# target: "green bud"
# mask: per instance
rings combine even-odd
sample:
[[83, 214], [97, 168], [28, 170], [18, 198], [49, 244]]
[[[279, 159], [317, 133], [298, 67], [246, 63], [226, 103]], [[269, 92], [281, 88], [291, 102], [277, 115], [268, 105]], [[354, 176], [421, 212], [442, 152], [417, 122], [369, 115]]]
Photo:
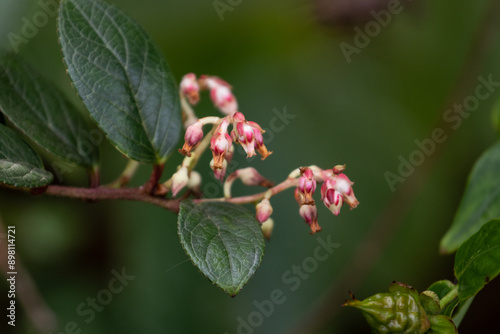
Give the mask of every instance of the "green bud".
[[418, 292], [410, 286], [399, 282], [394, 282], [390, 285], [388, 293], [379, 293], [362, 301], [355, 299], [352, 295], [353, 301], [348, 301], [342, 306], [351, 306], [360, 309], [375, 333], [385, 334], [386, 333], [394, 333], [421, 334], [429, 330], [431, 324], [423, 307], [421, 306]]

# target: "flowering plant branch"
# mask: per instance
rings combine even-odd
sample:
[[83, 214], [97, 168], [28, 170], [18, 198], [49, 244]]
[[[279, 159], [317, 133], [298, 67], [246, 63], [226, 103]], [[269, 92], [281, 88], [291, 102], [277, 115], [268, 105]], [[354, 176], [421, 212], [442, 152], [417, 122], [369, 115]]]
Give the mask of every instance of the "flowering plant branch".
[[[241, 146], [249, 159], [260, 154], [262, 161], [273, 155], [264, 142], [264, 129], [241, 112], [230, 84], [216, 76], [185, 74], [178, 87], [160, 51], [138, 24], [116, 8], [101, 0], [66, 0], [61, 2], [58, 19], [60, 43], [70, 79], [88, 112], [99, 129], [95, 128], [77, 112], [65, 96], [40, 76], [27, 63], [12, 54], [0, 58], [0, 108], [10, 122], [8, 126], [0, 124], [0, 186], [28, 191], [34, 195], [42, 194], [86, 200], [92, 202], [103, 200], [126, 200], [150, 203], [179, 214], [177, 224], [181, 242], [192, 261], [209, 279], [234, 297], [255, 272], [262, 259], [265, 238], [270, 238], [274, 224], [271, 216], [274, 210], [271, 204], [272, 197], [289, 188], [294, 188], [299, 213], [314, 234], [320, 231], [317, 207], [313, 196], [320, 182], [322, 202], [334, 215], [338, 215], [343, 204], [347, 203], [353, 210], [358, 204], [350, 179], [344, 174], [345, 164], [323, 169], [314, 165], [296, 168], [282, 182], [275, 185], [252, 167], [239, 169], [225, 176], [237, 145]], [[105, 138], [130, 160], [122, 173], [110, 184], [100, 185], [99, 145]], [[204, 198], [201, 192], [202, 176], [195, 169], [207, 148], [213, 155], [209, 164], [215, 178], [221, 182], [224, 193], [222, 198]], [[78, 167], [86, 168], [89, 176], [89, 188], [62, 185], [65, 174]], [[208, 91], [213, 104], [220, 114], [198, 118], [193, 108], [204, 91]], [[152, 174], [141, 187], [127, 187], [140, 163], [152, 165]], [[176, 151], [185, 156], [174, 174], [161, 181], [169, 156]], [[232, 186], [238, 180], [248, 187], [260, 186], [268, 189], [251, 195], [233, 197]], [[48, 170], [31, 144], [35, 144], [57, 158]], [[184, 143], [180, 149], [177, 141], [183, 127], [185, 129]], [[239, 205], [255, 204], [255, 215]], [[24, 133], [32, 142], [26, 143], [16, 131]], [[237, 261], [227, 261], [228, 255]], [[119, 27], [113, 22], [123, 22]]]

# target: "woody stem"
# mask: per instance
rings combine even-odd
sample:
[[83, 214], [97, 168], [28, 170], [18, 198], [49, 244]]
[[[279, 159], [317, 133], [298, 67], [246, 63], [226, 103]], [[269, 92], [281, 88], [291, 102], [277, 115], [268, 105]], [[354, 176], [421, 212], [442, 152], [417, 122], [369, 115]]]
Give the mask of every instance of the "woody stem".
[[251, 195], [244, 196], [231, 198], [226, 198], [204, 199], [199, 199], [194, 201], [195, 203], [199, 203], [215, 201], [219, 202], [223, 201], [236, 204], [245, 204], [257, 202], [261, 200], [267, 196], [272, 196], [277, 194], [289, 188], [296, 187], [298, 184], [298, 179], [294, 178], [288, 178], [276, 186], [275, 186], [263, 192]]

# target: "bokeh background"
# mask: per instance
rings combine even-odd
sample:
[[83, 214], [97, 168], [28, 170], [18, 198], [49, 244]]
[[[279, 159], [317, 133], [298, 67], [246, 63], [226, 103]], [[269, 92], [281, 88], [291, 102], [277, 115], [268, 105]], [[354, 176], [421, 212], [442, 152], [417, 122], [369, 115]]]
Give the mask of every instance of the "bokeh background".
[[[268, 147], [275, 152], [268, 160], [245, 160], [242, 154], [235, 155], [239, 167], [254, 166], [266, 177], [279, 182], [298, 166], [316, 164], [325, 168], [345, 163], [361, 206], [351, 212], [345, 207], [337, 218], [322, 207], [318, 210], [323, 231], [313, 237], [299, 216], [292, 190], [273, 197], [275, 229], [260, 269], [234, 300], [207, 281], [187, 259], [176, 233], [176, 215], [148, 204], [123, 202], [88, 203], [0, 190], [0, 213], [4, 225], [16, 225], [18, 254], [46, 304], [58, 321], [57, 329], [41, 333], [177, 333], [365, 333], [370, 331], [359, 311], [340, 307], [351, 290], [361, 299], [386, 290], [392, 280], [402, 281], [422, 290], [437, 279], [453, 279], [453, 255], [439, 255], [439, 241], [451, 223], [473, 163], [496, 138], [490, 115], [498, 93], [494, 92], [455, 129], [442, 120], [445, 111], [474, 93], [480, 75], [500, 81], [500, 56], [499, 1], [400, 1], [401, 12], [390, 16], [390, 21], [347, 61], [340, 47], [342, 42], [354, 45], [355, 32], [375, 20], [370, 11], [387, 9], [387, 0], [264, 0], [218, 1], [117, 0], [111, 1], [139, 22], [160, 46], [177, 78], [188, 72], [215, 74], [231, 83], [245, 115], [270, 130], [277, 111], [294, 115], [268, 135]], [[66, 75], [57, 39], [55, 16], [26, 43], [19, 46], [20, 53], [61, 89], [84, 111]], [[493, 281], [475, 300], [459, 331], [463, 333], [492, 333], [498, 330], [498, 303], [500, 283]], [[29, 20], [42, 8], [36, 0], [0, 0], [0, 44], [3, 49], [12, 49], [8, 33], [22, 34], [25, 17]], [[430, 138], [434, 128], [445, 128], [447, 137], [404, 182], [397, 182], [393, 192], [387, 183], [385, 172], [398, 173], [401, 155], [405, 160], [418, 148], [415, 141]], [[115, 269], [136, 277], [88, 323], [75, 309], [107, 287]], [[292, 291], [282, 276], [314, 253], [320, 237], [341, 245]], [[283, 291], [286, 301], [264, 316], [258, 325], [243, 329], [238, 318], [248, 322], [259, 303], [268, 299], [275, 288]], [[102, 144], [102, 170], [104, 183], [113, 181], [127, 161], [108, 144]], [[39, 333], [25, 311], [19, 307], [16, 328], [7, 327], [5, 317], [0, 322], [1, 333]], [[221, 186], [209, 175], [208, 155], [199, 163], [207, 196], [221, 196]], [[75, 170], [64, 179], [66, 184], [85, 185], [84, 171]], [[202, 116], [215, 114], [207, 95], [196, 111]], [[133, 181], [134, 186], [146, 181], [151, 169], [143, 165]], [[168, 162], [166, 173], [172, 173], [182, 158], [175, 153]], [[231, 8], [219, 15], [215, 6], [223, 4]], [[236, 188], [236, 194], [251, 193], [254, 189]], [[7, 304], [6, 293], [0, 293], [3, 310]], [[4, 278], [0, 283], [0, 291], [8, 291]], [[64, 327], [74, 321], [78, 329], [70, 329]]]

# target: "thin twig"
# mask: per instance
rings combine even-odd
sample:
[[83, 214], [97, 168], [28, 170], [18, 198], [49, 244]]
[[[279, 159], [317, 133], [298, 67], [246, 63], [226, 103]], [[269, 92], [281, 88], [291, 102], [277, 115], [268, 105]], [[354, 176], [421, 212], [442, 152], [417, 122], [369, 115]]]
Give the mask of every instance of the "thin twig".
[[72, 198], [95, 201], [102, 200], [127, 200], [151, 203], [152, 204], [162, 207], [173, 212], [178, 212], [179, 208], [179, 199], [170, 199], [154, 196], [147, 192], [142, 187], [136, 188], [111, 188], [101, 187], [92, 189], [88, 188], [69, 187], [56, 185], [50, 185], [45, 192], [45, 194], [53, 196]]

